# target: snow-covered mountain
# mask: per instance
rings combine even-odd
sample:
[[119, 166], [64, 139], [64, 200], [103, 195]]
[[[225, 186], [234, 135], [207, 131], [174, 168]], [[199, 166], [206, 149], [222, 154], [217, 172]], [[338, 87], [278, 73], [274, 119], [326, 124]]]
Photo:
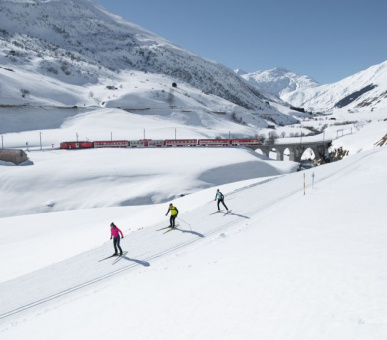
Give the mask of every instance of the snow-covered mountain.
[[290, 92], [307, 88], [318, 86], [319, 84], [310, 77], [305, 75], [303, 76], [298, 75], [287, 69], [278, 67], [278, 68], [250, 73], [243, 72], [242, 70], [235, 70], [235, 73], [239, 75], [245, 79], [251, 84], [260, 90], [266, 93], [269, 93], [278, 97], [282, 98], [282, 96]]
[[[226, 67], [215, 62], [200, 57], [154, 34], [107, 11], [97, 1], [87, 0], [40, 0], [30, 1], [9, 0], [1, 1], [0, 22], [0, 75], [1, 79], [0, 100], [3, 105], [36, 102], [52, 101], [52, 98], [44, 98], [44, 88], [57, 89], [55, 100], [58, 104], [73, 105], [89, 105], [90, 101], [94, 103], [107, 103], [109, 98], [96, 98], [93, 91], [85, 88], [91, 84], [97, 84], [104, 81], [103, 86], [113, 91], [118, 89], [114, 82], [120, 82], [123, 78], [129, 81], [133, 71], [167, 76], [168, 82], [184, 83], [201, 91], [205, 95], [215, 95], [243, 108], [269, 114], [281, 115], [280, 111], [269, 104], [268, 100], [254, 87]], [[28, 88], [16, 80], [18, 73], [35, 84]], [[294, 122], [293, 118], [284, 118], [281, 123]], [[80, 86], [76, 91], [68, 85]]]
[[343, 109], [352, 111], [368, 109], [370, 110], [377, 109], [387, 108], [387, 61], [380, 64], [375, 65], [367, 69], [333, 84], [323, 85], [306, 88], [298, 89], [292, 92], [284, 93], [281, 98], [295, 106], [306, 108], [313, 111], [324, 111], [336, 109]]
[[270, 95], [277, 96], [294, 107], [300, 107], [304, 108], [308, 111], [332, 112], [336, 110], [342, 111], [342, 110], [355, 112], [360, 109], [365, 110], [382, 109], [387, 107], [387, 61], [380, 64], [372, 66], [367, 69], [333, 84], [320, 85], [311, 78], [307, 76], [300, 76], [284, 68], [275, 68], [270, 70], [247, 73], [241, 70], [235, 70], [235, 73], [244, 78], [266, 96], [270, 98]]

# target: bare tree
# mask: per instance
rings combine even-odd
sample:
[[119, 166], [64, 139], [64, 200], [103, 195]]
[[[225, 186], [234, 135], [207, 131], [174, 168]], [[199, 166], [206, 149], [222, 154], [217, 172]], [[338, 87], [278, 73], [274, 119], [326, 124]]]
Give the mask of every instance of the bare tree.
[[174, 97], [173, 90], [172, 88], [171, 88], [168, 95], [167, 99], [167, 103], [171, 106], [173, 106]]
[[259, 138], [260, 140], [264, 145], [265, 143], [267, 138], [265, 134], [261, 134], [258, 136], [258, 140]]
[[274, 131], [272, 132], [270, 132], [269, 135], [268, 140], [268, 144], [275, 144], [275, 142], [278, 137], [277, 133]]

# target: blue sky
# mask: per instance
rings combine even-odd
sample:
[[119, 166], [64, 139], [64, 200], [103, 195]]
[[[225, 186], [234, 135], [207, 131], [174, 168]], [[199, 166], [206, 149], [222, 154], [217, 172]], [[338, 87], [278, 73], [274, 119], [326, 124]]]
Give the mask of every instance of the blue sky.
[[300, 75], [309, 75], [321, 84], [332, 83], [387, 60], [387, 0], [352, 1], [342, 0], [232, 0], [225, 1], [215, 0], [197, 0], [193, 1], [181, 0], [98, 0], [104, 7], [123, 18], [159, 35], [198, 55], [218, 62], [232, 69], [238, 68], [251, 72], [279, 67], [287, 68]]

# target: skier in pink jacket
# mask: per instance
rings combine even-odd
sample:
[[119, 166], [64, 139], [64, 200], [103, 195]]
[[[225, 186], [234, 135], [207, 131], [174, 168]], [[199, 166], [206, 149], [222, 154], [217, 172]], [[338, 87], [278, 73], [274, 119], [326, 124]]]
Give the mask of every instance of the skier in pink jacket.
[[112, 222], [110, 226], [111, 228], [111, 240], [113, 237], [113, 243], [115, 251], [114, 255], [118, 255], [118, 251], [117, 248], [120, 250], [120, 254], [119, 255], [122, 255], [122, 250], [120, 246], [120, 235], [118, 234], [121, 234], [121, 237], [124, 238], [124, 236], [121, 230]]

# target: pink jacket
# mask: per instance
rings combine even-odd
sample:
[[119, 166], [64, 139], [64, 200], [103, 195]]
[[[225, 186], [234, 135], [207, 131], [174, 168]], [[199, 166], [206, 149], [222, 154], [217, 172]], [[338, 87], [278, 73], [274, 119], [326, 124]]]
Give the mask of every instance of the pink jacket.
[[121, 236], [122, 237], [123, 237], [123, 233], [122, 232], [119, 228], [115, 227], [112, 227], [111, 230], [111, 236], [114, 237], [118, 237], [120, 232]]

